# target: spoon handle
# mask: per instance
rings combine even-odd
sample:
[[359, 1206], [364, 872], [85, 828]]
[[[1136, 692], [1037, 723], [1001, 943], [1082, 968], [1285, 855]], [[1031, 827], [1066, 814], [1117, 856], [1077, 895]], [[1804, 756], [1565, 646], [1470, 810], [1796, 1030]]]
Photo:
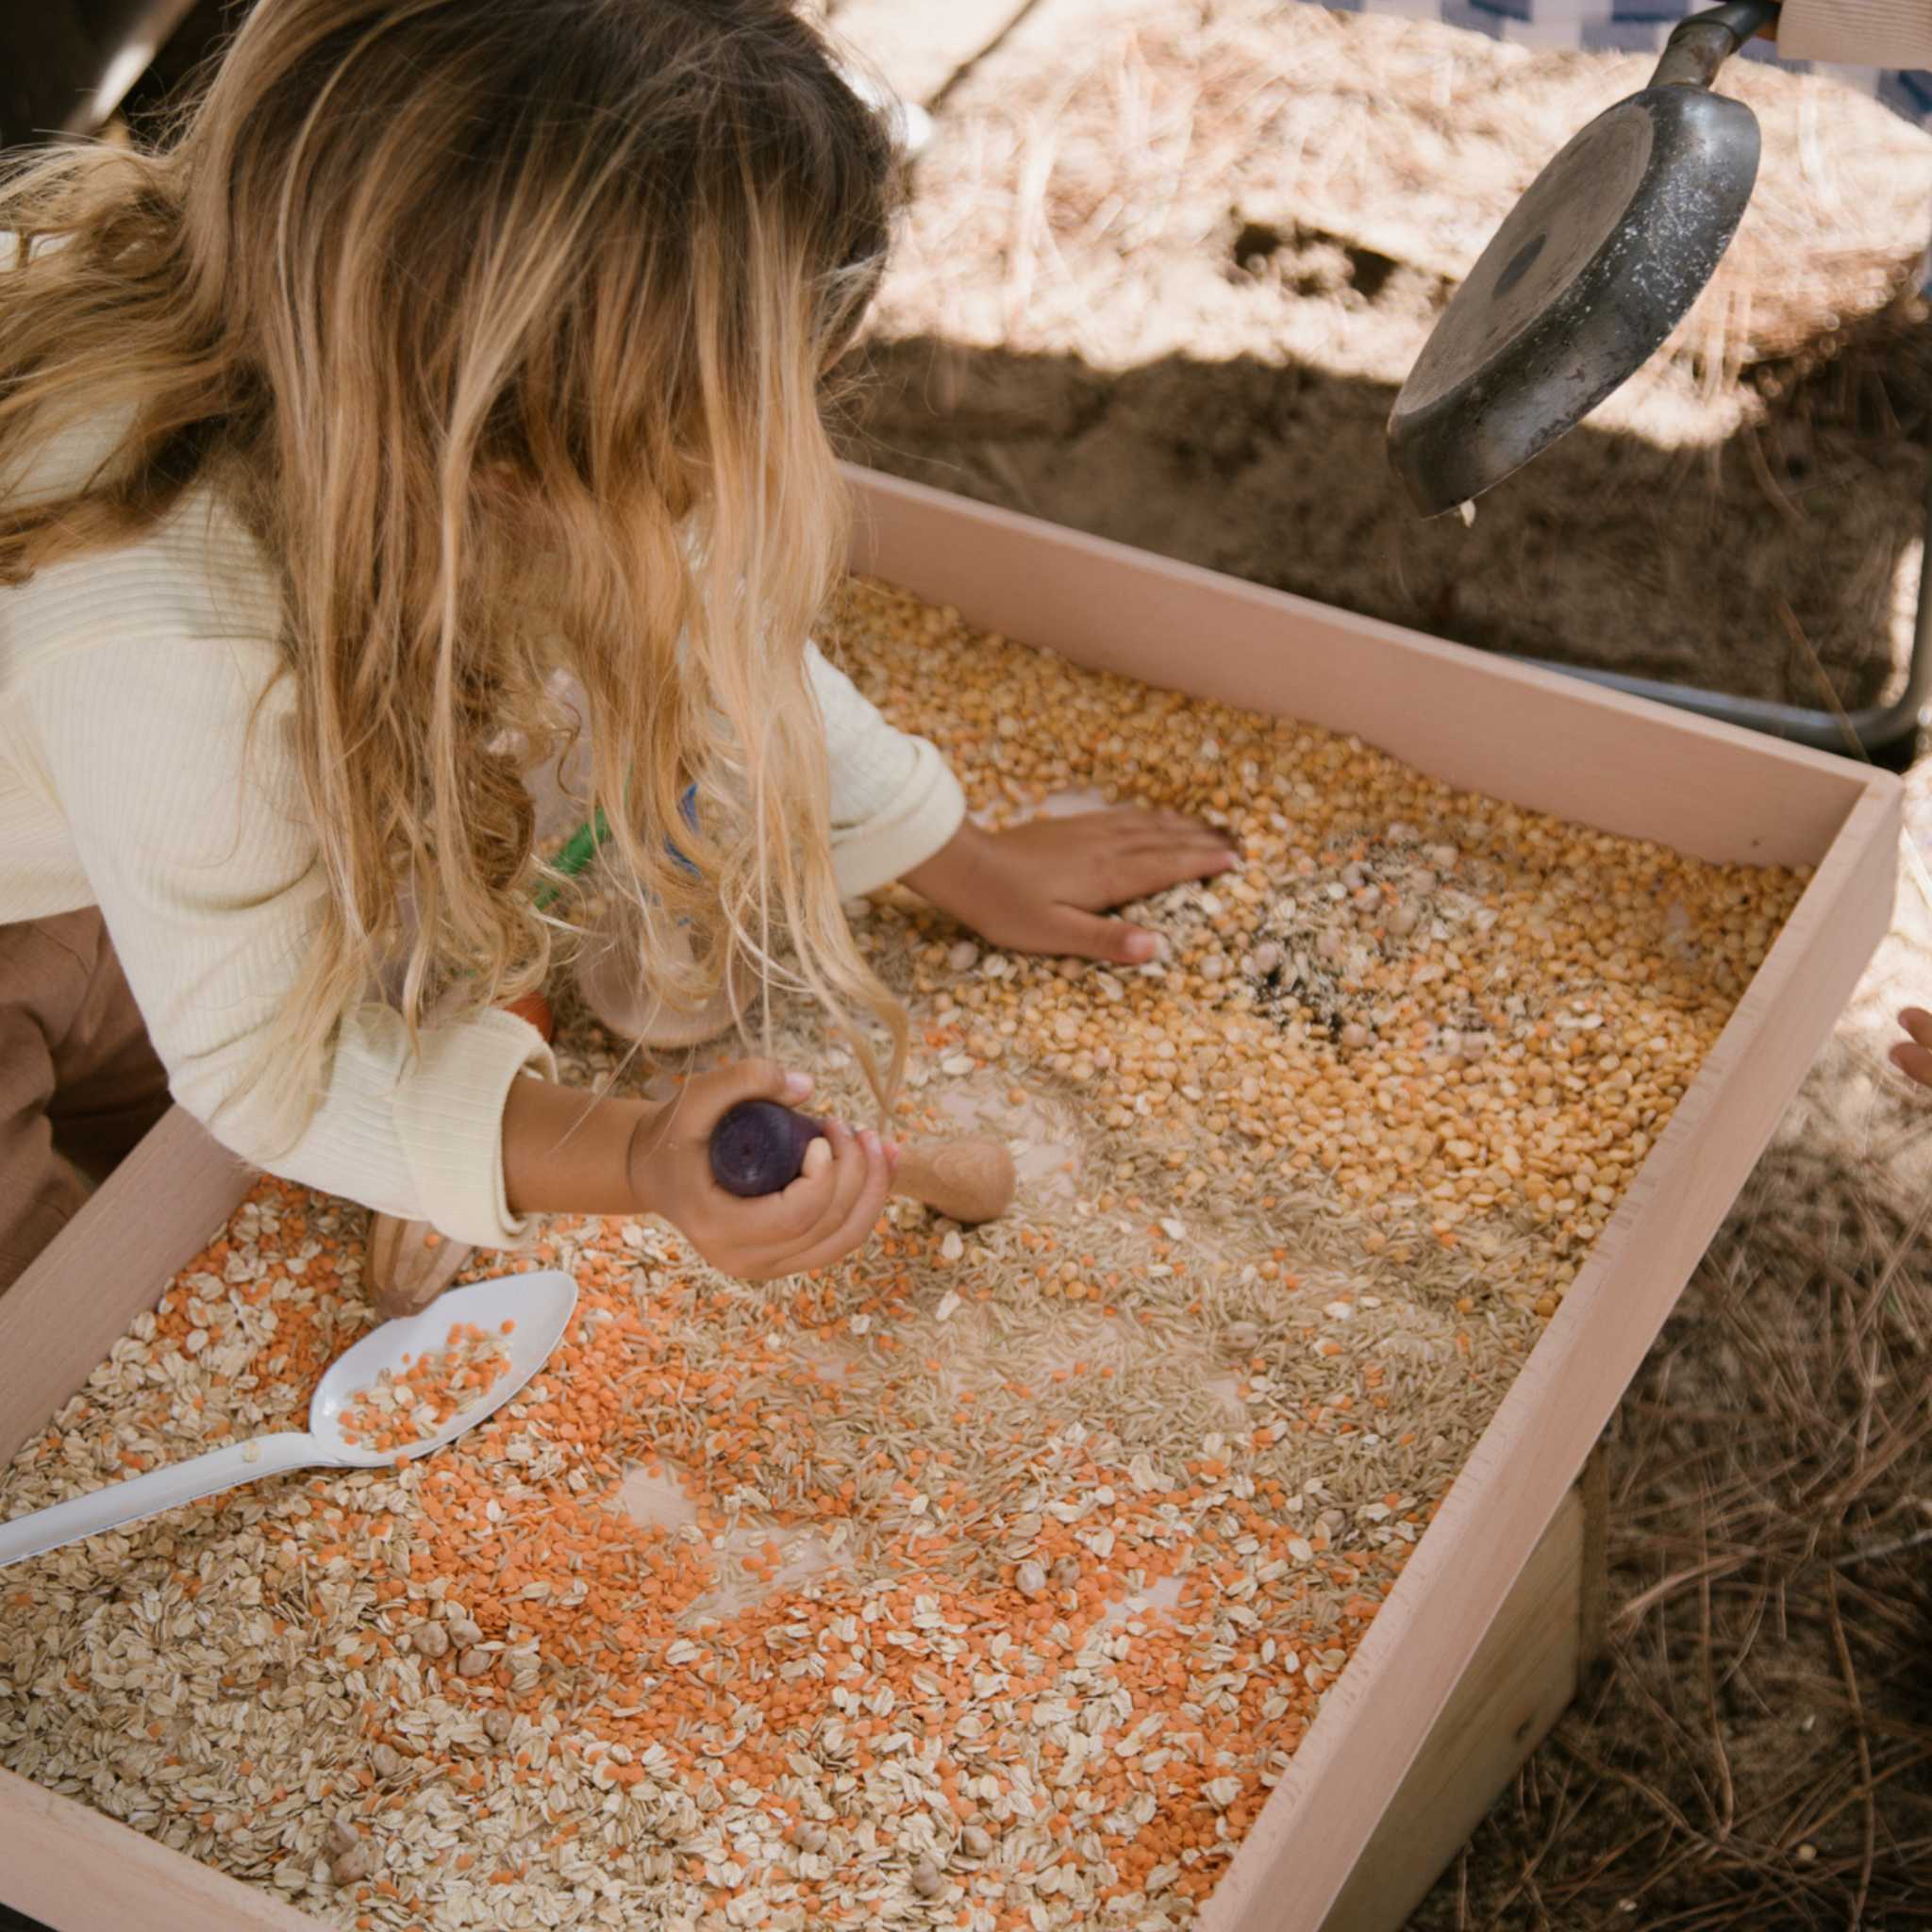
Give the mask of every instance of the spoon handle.
[[73, 1541], [132, 1523], [261, 1477], [335, 1459], [313, 1435], [304, 1430], [257, 1437], [156, 1470], [0, 1524], [0, 1568]]

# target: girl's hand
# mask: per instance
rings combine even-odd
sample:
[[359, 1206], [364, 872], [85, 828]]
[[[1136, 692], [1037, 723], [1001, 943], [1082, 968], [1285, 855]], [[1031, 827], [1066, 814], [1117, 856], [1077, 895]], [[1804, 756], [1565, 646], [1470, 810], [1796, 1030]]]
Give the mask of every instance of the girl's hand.
[[841, 1123], [826, 1123], [826, 1136], [810, 1143], [801, 1176], [777, 1195], [744, 1200], [721, 1190], [710, 1174], [708, 1147], [711, 1129], [728, 1109], [742, 1100], [766, 1098], [795, 1106], [810, 1095], [812, 1081], [766, 1060], [751, 1060], [698, 1075], [687, 1082], [677, 1098], [638, 1122], [626, 1161], [635, 1211], [657, 1212], [676, 1226], [711, 1266], [738, 1278], [756, 1282], [833, 1263], [863, 1244], [879, 1217], [897, 1161], [897, 1148], [870, 1130], [856, 1134]]
[[1898, 1014], [1899, 1023], [1909, 1036], [1908, 1040], [1896, 1042], [1890, 1049], [1890, 1057], [1893, 1064], [1918, 1084], [1932, 1088], [1932, 1014], [1919, 1008], [1908, 1008]]
[[933, 858], [906, 875], [906, 883], [994, 944], [1020, 952], [1083, 957], [1126, 965], [1146, 963], [1159, 950], [1157, 935], [1118, 919], [1101, 916], [1106, 909], [1191, 880], [1212, 877], [1238, 863], [1230, 840], [1210, 826], [1176, 813], [1127, 808], [1033, 820], [1008, 830], [991, 833], [968, 824]]

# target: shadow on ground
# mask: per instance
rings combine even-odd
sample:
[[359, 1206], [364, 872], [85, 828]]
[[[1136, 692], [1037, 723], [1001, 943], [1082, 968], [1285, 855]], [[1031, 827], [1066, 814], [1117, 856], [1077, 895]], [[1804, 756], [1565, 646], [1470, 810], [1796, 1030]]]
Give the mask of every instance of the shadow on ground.
[[857, 460], [923, 482], [1477, 646], [1803, 704], [1856, 708], [1892, 695], [1900, 679], [1917, 582], [1932, 330], [1895, 313], [1793, 365], [1756, 371], [1768, 419], [1714, 447], [1677, 451], [1585, 425], [1483, 499], [1474, 524], [1418, 518], [1388, 468], [1384, 438], [1393, 386], [1248, 356], [1213, 363], [1176, 354], [1119, 373], [1098, 373], [1072, 355], [970, 348], [929, 336], [870, 342], [846, 363], [843, 447]]

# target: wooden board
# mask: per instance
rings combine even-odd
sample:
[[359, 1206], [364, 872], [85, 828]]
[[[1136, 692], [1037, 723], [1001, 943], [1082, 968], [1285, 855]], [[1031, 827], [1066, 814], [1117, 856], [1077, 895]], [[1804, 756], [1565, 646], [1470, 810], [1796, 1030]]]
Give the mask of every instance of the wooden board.
[[1821, 861], [1857, 802], [1871, 794], [1898, 800], [1897, 781], [1837, 757], [1791, 745], [1183, 563], [877, 474], [847, 469], [855, 492], [852, 565], [961, 612], [974, 625], [1058, 652], [1078, 663], [1260, 711], [1289, 714], [1366, 741], [1440, 779], [1711, 861], [1799, 865]]
[[[1391, 1932], [1397, 1896], [1424, 1884], [1558, 1705], [1574, 1652], [1507, 1637], [1539, 1603], [1569, 1621], [1581, 1650], [1597, 1613], [1586, 1593], [1567, 1609], [1565, 1497], [1608, 1417], [1889, 924], [1900, 819], [1899, 782], [1871, 770], [901, 482], [855, 471], [854, 564], [1030, 643], [1162, 686], [1349, 731], [1452, 783], [1709, 859], [1814, 866], [1804, 896], [1444, 1503], [1198, 1922], [1202, 1932], [1318, 1932], [1337, 1907], [1350, 1932]], [[178, 1112], [166, 1120], [0, 1306], [0, 1447], [8, 1453], [64, 1402], [137, 1311], [240, 1200], [247, 1177]], [[210, 1873], [196, 1874], [193, 1912], [177, 1912], [184, 1859], [69, 1801], [0, 1781], [0, 1894], [62, 1929], [192, 1924], [208, 1932], [303, 1923], [270, 1896]], [[1344, 1890], [1379, 1827], [1391, 1875], [1381, 1890]], [[83, 1877], [108, 1843], [121, 1867], [109, 1903], [96, 1911]]]
[[88, 1806], [55, 1794], [8, 1772], [0, 1771], [0, 1898], [56, 1932], [314, 1932], [319, 1923], [267, 1889], [234, 1879], [120, 1824]]
[[59, 1236], [0, 1298], [0, 1462], [9, 1461], [20, 1447], [82, 1385], [140, 1311], [153, 1306], [170, 1277], [210, 1241], [243, 1197], [255, 1174], [215, 1143], [196, 1122], [174, 1107], [84, 1206]]
[[1391, 1932], [1402, 1925], [1475, 1828], [1491, 1802], [1540, 1744], [1578, 1690], [1582, 1674], [1596, 1655], [1605, 1591], [1603, 1525], [1607, 1500], [1598, 1452], [1582, 1480], [1566, 1494], [1322, 1925], [1322, 1932]]

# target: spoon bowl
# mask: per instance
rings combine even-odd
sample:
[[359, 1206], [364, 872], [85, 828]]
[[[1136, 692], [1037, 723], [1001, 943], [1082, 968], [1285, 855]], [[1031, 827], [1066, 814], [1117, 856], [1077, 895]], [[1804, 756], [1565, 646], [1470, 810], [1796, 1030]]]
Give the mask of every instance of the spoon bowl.
[[[430, 1307], [414, 1315], [388, 1321], [372, 1329], [331, 1363], [311, 1398], [308, 1433], [324, 1452], [323, 1460], [344, 1467], [374, 1467], [435, 1452], [519, 1393], [560, 1341], [576, 1303], [576, 1286], [572, 1276], [555, 1270], [498, 1277], [446, 1291]], [[383, 1451], [350, 1442], [343, 1434], [343, 1415], [355, 1399], [375, 1385], [385, 1371], [399, 1378], [409, 1361], [446, 1348], [452, 1324], [498, 1332], [507, 1320], [514, 1324], [506, 1337], [509, 1357], [505, 1373], [472, 1403], [460, 1408], [433, 1435]]]

